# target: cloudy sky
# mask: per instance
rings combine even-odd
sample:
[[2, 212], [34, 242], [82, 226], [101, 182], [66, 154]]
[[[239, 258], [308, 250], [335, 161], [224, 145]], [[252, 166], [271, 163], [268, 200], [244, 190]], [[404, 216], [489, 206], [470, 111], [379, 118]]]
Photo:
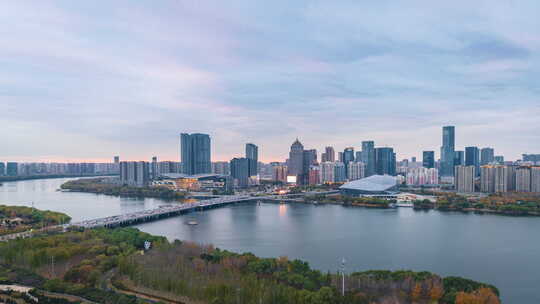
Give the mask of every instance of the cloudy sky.
[[147, 159], [156, 154], [161, 159], [178, 160], [179, 132], [199, 132], [212, 134], [214, 160], [225, 160], [243, 153], [245, 141], [260, 145], [260, 155], [264, 161], [285, 159], [290, 145], [297, 136], [309, 148], [360, 146], [361, 140], [375, 140], [377, 145], [394, 146], [400, 158], [419, 156], [424, 149], [440, 151], [441, 127], [448, 124], [456, 125], [456, 148], [472, 145], [491, 146], [511, 160], [523, 153], [540, 153], [540, 0], [475, 1], [386, 1], [50, 1], [0, 1], [0, 160], [108, 160], [117, 153], [124, 159]]

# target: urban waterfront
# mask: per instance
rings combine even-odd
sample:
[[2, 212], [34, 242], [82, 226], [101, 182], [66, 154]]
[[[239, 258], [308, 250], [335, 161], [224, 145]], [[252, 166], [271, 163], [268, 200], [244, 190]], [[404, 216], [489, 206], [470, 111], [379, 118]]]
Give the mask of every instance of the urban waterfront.
[[[322, 271], [336, 271], [342, 257], [346, 258], [348, 271], [375, 269], [400, 269], [425, 270], [445, 275], [457, 275], [493, 284], [501, 289], [503, 303], [540, 303], [540, 296], [536, 293], [537, 283], [540, 277], [540, 264], [536, 262], [540, 253], [540, 244], [533, 241], [540, 228], [540, 220], [535, 218], [436, 212], [418, 212], [411, 209], [384, 210], [347, 207], [332, 205], [284, 204], [262, 204], [244, 203], [136, 226], [146, 232], [167, 237], [213, 244], [218, 247], [234, 251], [249, 251], [261, 256], [286, 256], [303, 259]], [[0, 204], [31, 206], [33, 201], [36, 208], [65, 212], [76, 221], [154, 208], [167, 203], [157, 199], [130, 199], [84, 193], [56, 192], [60, 185], [68, 179], [48, 179], [5, 183], [0, 188]], [[186, 225], [187, 221], [196, 219], [199, 224], [195, 226]]]

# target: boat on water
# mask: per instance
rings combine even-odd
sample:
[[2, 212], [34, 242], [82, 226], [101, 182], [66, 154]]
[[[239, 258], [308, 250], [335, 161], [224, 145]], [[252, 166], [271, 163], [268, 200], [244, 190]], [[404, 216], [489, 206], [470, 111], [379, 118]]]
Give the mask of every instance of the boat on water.
[[198, 222], [195, 220], [190, 220], [186, 223], [191, 226], [198, 225]]
[[414, 206], [415, 205], [411, 202], [398, 202], [394, 205], [397, 207], [413, 208]]

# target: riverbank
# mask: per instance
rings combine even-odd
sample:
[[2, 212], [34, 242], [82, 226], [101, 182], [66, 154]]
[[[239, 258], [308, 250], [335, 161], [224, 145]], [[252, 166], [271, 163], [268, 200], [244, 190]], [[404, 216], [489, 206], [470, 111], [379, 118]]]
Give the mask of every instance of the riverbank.
[[50, 226], [54, 226], [69, 223], [71, 219], [67, 214], [46, 210], [39, 210], [34, 208], [21, 206], [10, 206], [0, 205], [0, 236], [13, 235], [21, 234], [23, 237], [25, 232], [35, 229], [42, 229]]
[[100, 194], [123, 197], [142, 198], [157, 198], [165, 200], [182, 200], [186, 198], [186, 193], [182, 192], [178, 192], [165, 187], [136, 187], [113, 184], [106, 178], [95, 178], [93, 179], [80, 179], [68, 181], [60, 186], [62, 190]]
[[88, 177], [109, 176], [119, 176], [116, 174], [93, 174], [91, 175], [47, 175], [25, 176], [0, 176], [0, 183], [5, 182], [11, 182], [18, 181], [31, 180], [48, 179], [69, 178]]
[[454, 193], [445, 193], [437, 195], [437, 202], [432, 202], [427, 200], [417, 201], [414, 202], [414, 208], [418, 210], [428, 210], [432, 209], [442, 211], [453, 211], [483, 213], [512, 216], [540, 216], [540, 195], [532, 193], [518, 193], [494, 194], [484, 197], [476, 197], [459, 195]]
[[[100, 229], [80, 232], [76, 231], [28, 239], [12, 241], [6, 244], [0, 244], [0, 275], [10, 282], [35, 287], [52, 292], [75, 295], [101, 304], [133, 304], [142, 302], [120, 292], [124, 290], [132, 290], [136, 293], [149, 294], [156, 298], [184, 297], [196, 303], [219, 303], [228, 304], [239, 303], [301, 303], [345, 303], [358, 304], [391, 302], [396, 304], [417, 303], [460, 303], [464, 299], [473, 299], [482, 303], [500, 303], [498, 289], [490, 285], [456, 277], [443, 277], [427, 272], [397, 271], [378, 271], [356, 272], [345, 276], [345, 296], [341, 296], [342, 278], [338, 273], [324, 273], [312, 269], [307, 262], [285, 258], [261, 258], [249, 253], [240, 254], [194, 243], [177, 241], [169, 242], [163, 238], [144, 233], [132, 228]], [[116, 275], [111, 279], [119, 292], [101, 289], [103, 280], [107, 281], [112, 269]], [[53, 269], [47, 256], [40, 256], [43, 251], [55, 253], [55, 263]], [[151, 241], [152, 249], [143, 253], [144, 241]]]

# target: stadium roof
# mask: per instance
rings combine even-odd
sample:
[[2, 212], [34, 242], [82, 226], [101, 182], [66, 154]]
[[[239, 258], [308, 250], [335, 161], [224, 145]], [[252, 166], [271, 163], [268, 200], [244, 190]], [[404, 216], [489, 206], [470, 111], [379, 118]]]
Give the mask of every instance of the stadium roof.
[[353, 190], [365, 192], [381, 192], [390, 191], [397, 186], [397, 178], [393, 176], [387, 175], [374, 175], [369, 177], [358, 180], [351, 181], [341, 186], [339, 190]]

